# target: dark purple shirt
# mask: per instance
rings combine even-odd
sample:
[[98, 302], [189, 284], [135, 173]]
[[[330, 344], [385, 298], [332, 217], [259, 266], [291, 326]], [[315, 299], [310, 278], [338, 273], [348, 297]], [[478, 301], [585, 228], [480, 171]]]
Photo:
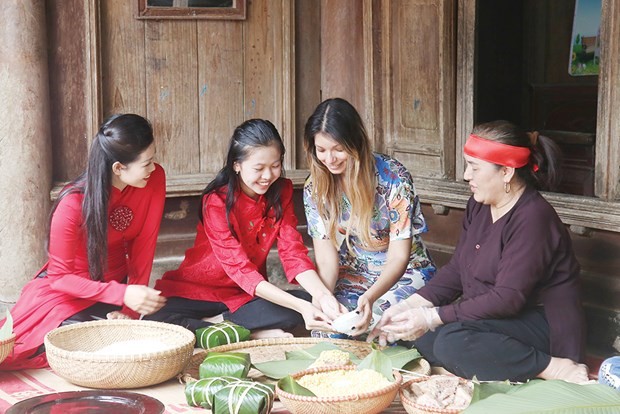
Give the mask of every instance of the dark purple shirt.
[[[478, 203], [472, 198], [468, 201], [461, 234], [453, 258], [417, 293], [439, 307], [439, 315], [444, 323], [467, 320], [496, 319], [517, 317], [523, 310], [543, 305], [550, 329], [550, 347], [552, 356], [567, 358], [577, 361], [583, 361], [585, 348], [585, 322], [581, 303], [579, 275], [580, 267], [573, 253], [570, 235], [553, 208], [536, 189], [526, 189], [513, 208], [493, 224], [489, 206]], [[460, 295], [462, 300], [454, 302]]]

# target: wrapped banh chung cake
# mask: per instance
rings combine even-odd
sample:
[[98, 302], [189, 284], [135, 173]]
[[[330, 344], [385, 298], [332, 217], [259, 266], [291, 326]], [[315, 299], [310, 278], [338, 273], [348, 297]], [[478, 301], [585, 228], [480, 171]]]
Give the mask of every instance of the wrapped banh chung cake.
[[199, 367], [199, 379], [216, 377], [229, 376], [240, 378], [246, 378], [251, 367], [250, 355], [246, 353], [220, 352], [209, 352]]
[[274, 398], [274, 388], [273, 386], [248, 380], [244, 380], [236, 382], [230, 383], [217, 392], [214, 397], [212, 411], [213, 414], [268, 414], [272, 410]]
[[195, 407], [200, 407], [211, 410], [213, 403], [214, 395], [225, 386], [233, 382], [243, 381], [239, 378], [233, 377], [212, 377], [190, 382], [185, 385], [185, 395], [188, 405]]
[[208, 349], [219, 346], [249, 340], [251, 332], [247, 329], [241, 326], [228, 321], [224, 321], [208, 327], [196, 330], [197, 345], [204, 349]]

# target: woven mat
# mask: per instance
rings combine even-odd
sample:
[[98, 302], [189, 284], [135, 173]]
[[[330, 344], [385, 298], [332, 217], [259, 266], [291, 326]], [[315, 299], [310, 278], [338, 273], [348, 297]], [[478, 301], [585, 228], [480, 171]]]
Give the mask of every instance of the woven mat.
[[[0, 413], [4, 413], [9, 407], [18, 402], [32, 397], [57, 392], [74, 391], [87, 389], [72, 384], [59, 377], [50, 369], [44, 369], [9, 372], [0, 372]], [[191, 407], [186, 404], [184, 394], [184, 386], [176, 380], [171, 380], [164, 383], [151, 387], [126, 391], [136, 392], [148, 395], [161, 401], [165, 406], [167, 414], [200, 413], [209, 414], [210, 411], [200, 408]], [[406, 412], [397, 398], [384, 413], [405, 414]], [[280, 402], [276, 401], [273, 408], [272, 413], [279, 414], [289, 414]]]

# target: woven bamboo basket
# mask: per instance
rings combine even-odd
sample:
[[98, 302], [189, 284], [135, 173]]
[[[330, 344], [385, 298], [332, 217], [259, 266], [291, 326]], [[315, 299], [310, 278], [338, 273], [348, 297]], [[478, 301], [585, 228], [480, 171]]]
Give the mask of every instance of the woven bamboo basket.
[[[250, 353], [251, 363], [258, 363], [286, 359], [286, 352], [309, 348], [321, 342], [329, 342], [335, 345], [343, 351], [349, 351], [361, 359], [367, 356], [372, 350], [371, 345], [367, 342], [343, 339], [332, 339], [305, 337], [295, 338], [274, 338], [248, 341], [219, 346], [206, 350], [197, 352], [192, 358], [179, 378], [181, 382], [185, 383], [199, 379], [199, 367], [209, 352], [225, 352], [232, 351]], [[413, 370], [416, 374], [429, 375], [431, 371], [430, 363], [421, 358]], [[263, 382], [269, 382], [261, 372], [253, 368], [249, 372], [248, 377]]]
[[14, 333], [8, 338], [0, 341], [0, 363], [1, 363], [12, 353], [14, 346], [16, 337]]
[[[399, 393], [400, 400], [407, 413], [412, 414], [459, 414], [466, 408], [460, 409], [454, 409], [430, 407], [416, 402], [416, 395], [411, 391], [410, 387], [412, 383], [417, 383], [427, 381], [430, 377], [422, 377], [418, 378], [410, 379], [401, 386]], [[464, 385], [468, 383], [466, 379], [460, 379], [459, 383]]]
[[[380, 413], [390, 405], [396, 396], [402, 382], [402, 377], [399, 372], [395, 372], [395, 381], [388, 386], [372, 392], [366, 392], [356, 393], [344, 396], [332, 397], [313, 397], [296, 395], [283, 391], [276, 385], [276, 392], [283, 405], [293, 414], [348, 414], [352, 413], [367, 414]], [[349, 365], [345, 366], [331, 366], [319, 367], [301, 371], [291, 376], [296, 380], [306, 375], [310, 374], [340, 370], [355, 370], [356, 366]]]
[[[194, 333], [182, 327], [161, 322], [134, 320], [102, 320], [75, 324], [59, 327], [46, 334], [44, 341], [49, 365], [58, 375], [77, 385], [93, 388], [118, 389], [139, 388], [160, 383], [174, 377], [183, 370], [192, 357], [195, 340]], [[125, 354], [120, 351], [114, 355], [95, 353], [105, 347], [117, 343], [133, 340], [141, 341], [152, 340], [166, 345], [164, 350], [150, 350], [146, 349], [142, 352], [129, 351]]]

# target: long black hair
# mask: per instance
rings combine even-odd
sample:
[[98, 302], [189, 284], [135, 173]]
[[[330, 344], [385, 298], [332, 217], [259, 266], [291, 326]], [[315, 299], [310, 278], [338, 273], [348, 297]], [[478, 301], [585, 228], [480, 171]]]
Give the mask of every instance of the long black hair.
[[[279, 133], [276, 128], [270, 121], [262, 119], [251, 119], [244, 122], [236, 128], [230, 140], [225, 165], [203, 191], [201, 197], [201, 201], [208, 194], [226, 189], [226, 215], [229, 229], [235, 238], [238, 238], [230, 222], [230, 214], [236, 200], [236, 193], [240, 185], [239, 178], [234, 169], [235, 163], [242, 163], [250, 155], [251, 151], [257, 148], [275, 146], [280, 152], [280, 158], [282, 162], [285, 152], [285, 148]], [[265, 218], [272, 208], [275, 214], [275, 220], [279, 221], [282, 216], [282, 206], [280, 201], [282, 186], [282, 178], [285, 174], [282, 166], [282, 173], [279, 179], [273, 183], [265, 194], [266, 203]], [[199, 211], [199, 220], [203, 220], [202, 207]]]
[[550, 138], [540, 135], [536, 132], [526, 132], [513, 123], [503, 120], [499, 120], [475, 125], [472, 133], [486, 139], [508, 145], [528, 148], [531, 152], [528, 164], [515, 170], [516, 175], [527, 185], [540, 190], [554, 191], [560, 183], [561, 177], [562, 152], [558, 145]]
[[102, 124], [92, 142], [85, 171], [62, 190], [51, 211], [50, 220], [61, 200], [67, 195], [73, 193], [83, 193], [82, 212], [84, 222], [83, 226], [87, 240], [87, 248], [89, 272], [91, 280], [103, 280], [103, 275], [106, 269], [107, 259], [108, 211], [109, 200], [112, 183], [112, 165], [116, 162], [126, 165], [136, 160], [154, 141], [152, 126], [148, 120], [136, 114], [117, 114], [110, 117]]
[[[346, 229], [346, 239], [348, 245], [350, 233], [356, 228], [359, 237], [367, 246], [372, 244], [371, 226], [373, 209], [368, 207], [374, 204], [376, 188], [376, 174], [375, 161], [367, 131], [359, 114], [352, 104], [341, 98], [332, 98], [321, 102], [307, 121], [305, 126], [304, 143], [309, 163], [312, 183], [312, 197], [317, 206], [319, 215], [327, 219], [327, 233], [335, 246], [337, 242], [338, 220], [341, 214], [341, 195], [344, 188], [351, 204], [351, 216]], [[318, 134], [324, 134], [343, 147], [349, 157], [345, 171], [337, 178], [329, 170], [318, 158], [315, 141]], [[345, 186], [340, 186], [336, 179]]]

